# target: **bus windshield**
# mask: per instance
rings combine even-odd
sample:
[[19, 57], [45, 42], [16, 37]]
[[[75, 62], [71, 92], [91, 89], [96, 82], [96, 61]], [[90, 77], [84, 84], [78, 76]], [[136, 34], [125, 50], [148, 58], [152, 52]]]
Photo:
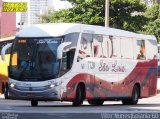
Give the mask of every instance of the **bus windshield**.
[[14, 43], [13, 44], [12, 50], [11, 61], [10, 65], [9, 70], [10, 77], [16, 79], [16, 80], [27, 81], [42, 81], [57, 78], [59, 73], [60, 62], [61, 61], [57, 59], [57, 49], [61, 42], [62, 42], [62, 38], [61, 37], [57, 37], [57, 38], [33, 38], [16, 39]]

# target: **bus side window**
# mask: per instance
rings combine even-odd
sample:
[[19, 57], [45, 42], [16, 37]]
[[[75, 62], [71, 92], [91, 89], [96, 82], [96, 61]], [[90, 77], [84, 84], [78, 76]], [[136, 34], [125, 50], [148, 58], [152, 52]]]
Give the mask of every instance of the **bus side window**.
[[75, 53], [75, 49], [71, 49], [71, 50], [67, 52], [67, 68], [68, 70], [71, 69], [73, 62]]
[[64, 42], [71, 42], [71, 43], [70, 45], [65, 47], [63, 51], [63, 55], [61, 68], [61, 72], [60, 74], [62, 75], [69, 71], [72, 67], [72, 66], [74, 59], [76, 49], [77, 45], [77, 42], [79, 37], [79, 33], [71, 33], [64, 36]]
[[75, 53], [75, 49], [72, 49], [66, 52], [63, 52], [62, 64], [61, 71], [61, 75], [65, 74], [67, 72], [71, 69], [73, 62]]
[[145, 43], [145, 40], [137, 40], [137, 45], [136, 49], [137, 53], [137, 58], [135, 59], [143, 60], [147, 59], [146, 58]]
[[91, 57], [92, 55], [92, 45], [93, 39], [92, 41], [93, 37], [92, 39], [92, 34], [83, 33], [82, 35], [80, 47], [79, 52], [78, 59], [77, 60], [78, 62], [83, 59], [87, 57]]
[[104, 35], [103, 38], [103, 45], [102, 43], [103, 47], [103, 53], [105, 57], [110, 58], [120, 58], [121, 56], [120, 57], [121, 53], [120, 50], [121, 52], [120, 47], [120, 38], [116, 36], [110, 36]]
[[[154, 47], [158, 45], [157, 44], [156, 40], [145, 39], [145, 48], [146, 46], [145, 50], [146, 56], [146, 60], [150, 60], [159, 58], [158, 54], [160, 53], [157, 54], [157, 47]], [[159, 48], [158, 47], [158, 49], [159, 49]]]
[[93, 49], [94, 57], [104, 57], [103, 54], [103, 48], [102, 43], [103, 45], [103, 39], [102, 35], [93, 35]]
[[121, 43], [121, 58], [124, 59], [133, 59], [134, 55], [133, 56], [134, 51], [133, 44], [133, 39], [128, 37], [120, 37]]

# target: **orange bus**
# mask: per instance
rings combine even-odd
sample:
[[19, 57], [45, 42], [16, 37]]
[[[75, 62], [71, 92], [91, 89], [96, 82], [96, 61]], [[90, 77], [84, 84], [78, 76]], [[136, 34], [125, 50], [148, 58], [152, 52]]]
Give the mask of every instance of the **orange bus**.
[[[5, 53], [6, 53], [5, 57], [5, 61], [3, 61], [1, 55], [0, 56], [0, 94], [4, 94], [5, 99], [9, 98], [8, 97], [8, 68], [10, 57], [10, 48], [8, 48]], [[0, 53], [2, 49], [5, 45], [6, 45], [10, 43], [12, 43], [12, 42], [14, 38], [15, 37], [6, 37], [8, 38], [4, 38], [0, 39]]]

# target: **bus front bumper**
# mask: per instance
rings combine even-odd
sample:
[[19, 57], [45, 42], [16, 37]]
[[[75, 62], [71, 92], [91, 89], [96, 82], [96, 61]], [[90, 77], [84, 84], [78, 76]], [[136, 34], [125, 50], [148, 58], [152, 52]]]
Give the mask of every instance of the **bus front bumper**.
[[[52, 88], [45, 90], [37, 90], [39, 91], [32, 89], [31, 89], [24, 91], [24, 87], [23, 89], [9, 88], [9, 97], [10, 99], [21, 100], [32, 100], [47, 101], [60, 101], [61, 99], [60, 92], [61, 91], [56, 88]], [[32, 91], [29, 91], [30, 90]]]

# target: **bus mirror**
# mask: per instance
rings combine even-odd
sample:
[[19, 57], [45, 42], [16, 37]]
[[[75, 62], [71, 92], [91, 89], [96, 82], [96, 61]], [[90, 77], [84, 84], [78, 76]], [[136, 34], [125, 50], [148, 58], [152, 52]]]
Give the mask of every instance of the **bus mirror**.
[[6, 45], [2, 48], [1, 53], [2, 62], [3, 61], [5, 61], [5, 54], [6, 50], [12, 46], [12, 43], [10, 43]]
[[61, 44], [60, 44], [57, 49], [57, 59], [62, 59], [63, 49], [67, 46], [71, 44], [71, 42], [65, 42]]

